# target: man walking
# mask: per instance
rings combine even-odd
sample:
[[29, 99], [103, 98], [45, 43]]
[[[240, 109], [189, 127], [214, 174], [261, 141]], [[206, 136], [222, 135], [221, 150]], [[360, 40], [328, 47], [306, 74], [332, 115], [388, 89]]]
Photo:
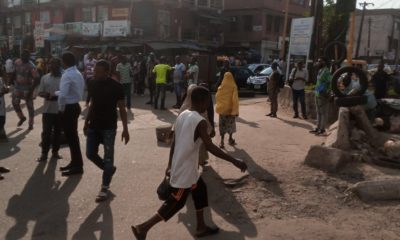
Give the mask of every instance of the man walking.
[[82, 98], [84, 87], [84, 80], [81, 74], [76, 67], [76, 60], [74, 54], [67, 52], [62, 55], [62, 63], [65, 71], [60, 80], [60, 89], [58, 101], [59, 106], [59, 110], [61, 113], [63, 129], [70, 149], [71, 161], [67, 166], [59, 168], [63, 171], [62, 176], [69, 176], [83, 173], [83, 163], [78, 132], [78, 119], [81, 112], [81, 108], [79, 102]]
[[[202, 179], [199, 169], [199, 153], [201, 144], [204, 143], [206, 149], [217, 157], [221, 158], [231, 163], [243, 172], [247, 169], [247, 165], [242, 161], [234, 158], [228, 155], [213, 144], [207, 129], [207, 121], [200, 115], [207, 110], [209, 104], [210, 94], [208, 90], [202, 87], [195, 87], [192, 92], [191, 99], [192, 105], [190, 109], [183, 112], [178, 116], [174, 126], [174, 140], [172, 144], [168, 165], [166, 173], [170, 178], [169, 182], [171, 189], [169, 196], [159, 209], [155, 215], [143, 223], [135, 226], [131, 226], [132, 231], [137, 240], [145, 240], [149, 230], [158, 223], [162, 221], [167, 221], [183, 208], [190, 193], [193, 199], [196, 211], [197, 226], [196, 231], [196, 237], [204, 237], [218, 233], [219, 229], [210, 227], [205, 224], [204, 215], [204, 209], [208, 207], [208, 201], [207, 188], [205, 183]], [[163, 239], [160, 235], [157, 239]]]
[[194, 56], [192, 56], [190, 66], [187, 72], [188, 86], [192, 85], [190, 84], [194, 84], [198, 85], [199, 67], [198, 68], [197, 58]]
[[331, 81], [332, 77], [328, 67], [326, 59], [323, 57], [319, 57], [316, 67], [320, 69], [317, 76], [317, 82], [315, 88], [315, 93], [317, 113], [317, 125], [316, 129], [309, 132], [318, 135], [324, 135], [325, 133], [326, 124], [328, 115], [331, 86]]
[[39, 82], [39, 75], [35, 66], [30, 60], [30, 53], [28, 50], [24, 50], [21, 55], [21, 59], [16, 60], [15, 67], [15, 74], [14, 89], [12, 95], [12, 103], [13, 107], [19, 118], [18, 127], [22, 125], [26, 120], [26, 118], [23, 113], [20, 104], [21, 100], [25, 100], [28, 109], [29, 119], [29, 130], [33, 130], [34, 117], [34, 113], [33, 92]]
[[299, 100], [300, 102], [302, 114], [303, 119], [307, 119], [306, 107], [305, 100], [305, 85], [308, 80], [308, 71], [303, 66], [303, 61], [302, 63], [301, 61], [297, 63], [297, 67], [294, 68], [290, 74], [289, 83], [291, 85], [292, 91], [293, 103], [294, 117], [292, 118], [299, 118], [298, 105]]
[[58, 153], [60, 146], [60, 141], [59, 143], [61, 128], [61, 121], [60, 117], [59, 112], [56, 93], [59, 89], [61, 76], [61, 63], [60, 59], [56, 58], [52, 58], [50, 65], [50, 72], [42, 77], [39, 87], [38, 91], [40, 97], [44, 98], [43, 115], [42, 114], [41, 156], [36, 160], [40, 162], [46, 161], [48, 157], [48, 153], [50, 149], [50, 144], [52, 147], [52, 159], [61, 159]]
[[[103, 170], [102, 185], [101, 189], [95, 201], [103, 201], [107, 199], [109, 195], [109, 188], [112, 178], [115, 173], [116, 169], [114, 165], [114, 148], [117, 125], [117, 114], [116, 109], [118, 107], [123, 125], [123, 130], [121, 139], [125, 141], [126, 145], [129, 141], [129, 134], [127, 124], [127, 113], [125, 109], [124, 89], [122, 85], [109, 77], [110, 67], [108, 62], [101, 60], [96, 64], [95, 68], [94, 77], [95, 81], [90, 87], [89, 91], [92, 97], [84, 127], [84, 132], [87, 137], [87, 141], [86, 156], [98, 167]], [[102, 142], [104, 146], [104, 159], [98, 155], [99, 146]]]
[[158, 100], [161, 93], [161, 105], [160, 109], [165, 111], [165, 102], [166, 92], [167, 76], [172, 69], [170, 66], [166, 64], [166, 60], [165, 56], [161, 56], [160, 59], [160, 64], [157, 64], [154, 68], [152, 72], [155, 74], [156, 84], [156, 94], [155, 98], [154, 107], [156, 109], [158, 109]]
[[120, 60], [121, 62], [117, 65], [116, 70], [117, 76], [118, 74], [119, 81], [122, 85], [124, 92], [124, 93], [126, 100], [126, 106], [128, 111], [130, 111], [131, 107], [131, 100], [132, 82], [131, 75], [133, 75], [132, 73], [132, 69], [130, 64], [127, 60], [126, 56], [120, 55]]
[[266, 115], [274, 118], [278, 117], [277, 116], [278, 106], [278, 102], [279, 84], [280, 74], [278, 70], [278, 63], [274, 62], [271, 66], [273, 72], [269, 78], [267, 85], [268, 96], [270, 101], [271, 110], [269, 114]]
[[176, 93], [176, 104], [172, 107], [178, 109], [181, 107], [182, 103], [182, 94], [184, 90], [184, 74], [186, 70], [186, 68], [184, 64], [182, 63], [181, 58], [180, 56], [176, 56], [175, 59], [176, 65], [175, 63], [173, 76], [175, 95]]

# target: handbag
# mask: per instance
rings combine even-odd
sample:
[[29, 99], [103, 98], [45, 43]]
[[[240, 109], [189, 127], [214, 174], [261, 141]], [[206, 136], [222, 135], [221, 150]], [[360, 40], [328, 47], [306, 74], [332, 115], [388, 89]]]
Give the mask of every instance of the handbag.
[[165, 176], [157, 188], [157, 194], [159, 199], [163, 201], [167, 200], [171, 193], [171, 187], [169, 181], [169, 177], [167, 176]]

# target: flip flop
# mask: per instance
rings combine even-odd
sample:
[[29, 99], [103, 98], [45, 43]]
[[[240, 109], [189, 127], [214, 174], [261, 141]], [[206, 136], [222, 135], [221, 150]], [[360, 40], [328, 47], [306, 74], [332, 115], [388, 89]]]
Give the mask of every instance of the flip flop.
[[131, 226], [132, 233], [133, 233], [137, 240], [144, 240], [146, 239], [146, 235], [148, 234], [146, 234], [143, 236], [139, 233], [135, 226]]
[[230, 140], [229, 139], [229, 144], [232, 146], [236, 145], [236, 143], [234, 139]]
[[206, 227], [206, 230], [203, 231], [195, 234], [196, 237], [200, 238], [208, 236], [217, 234], [219, 232], [219, 228], [217, 227], [211, 228], [213, 227]]

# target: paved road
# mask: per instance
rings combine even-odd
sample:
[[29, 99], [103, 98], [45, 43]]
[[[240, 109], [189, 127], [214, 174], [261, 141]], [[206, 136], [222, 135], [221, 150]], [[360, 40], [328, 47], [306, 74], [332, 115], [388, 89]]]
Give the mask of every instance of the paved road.
[[[108, 202], [97, 204], [94, 200], [100, 188], [101, 180], [101, 173], [88, 159], [84, 163], [84, 174], [80, 177], [63, 178], [57, 168], [68, 163], [69, 153], [67, 148], [62, 148], [61, 153], [65, 159], [38, 164], [35, 160], [39, 155], [40, 151], [39, 147], [41, 127], [39, 110], [36, 117], [34, 130], [29, 132], [26, 125], [16, 128], [17, 119], [11, 107], [7, 113], [6, 129], [10, 142], [0, 144], [0, 165], [8, 167], [12, 170], [0, 184], [1, 189], [0, 202], [0, 239], [12, 240], [19, 239], [61, 240], [66, 239], [81, 239], [85, 240], [98, 239], [108, 240], [133, 239], [129, 225], [141, 222], [154, 213], [162, 203], [157, 199], [155, 190], [162, 177], [167, 162], [169, 149], [156, 143], [155, 127], [167, 123], [172, 123], [177, 115], [174, 111], [153, 111], [143, 103], [148, 99], [141, 97], [134, 97], [134, 117], [130, 114], [130, 127], [131, 141], [125, 146], [120, 141], [120, 132], [118, 132], [115, 154], [117, 172], [110, 187], [114, 197]], [[209, 220], [223, 229], [219, 235], [208, 239], [240, 240], [245, 239], [266, 239], [269, 229], [261, 222], [253, 222], [248, 212], [243, 208], [230, 189], [225, 188], [222, 178], [238, 179], [244, 175], [234, 168], [224, 163], [215, 164], [215, 158], [211, 158], [212, 167], [207, 167], [204, 174], [208, 185], [211, 209], [207, 215]], [[241, 116], [238, 122], [239, 131], [237, 138], [239, 144], [235, 154], [241, 157], [254, 158], [261, 157], [264, 153], [260, 148], [263, 144], [261, 140], [273, 141], [273, 136], [261, 133], [253, 139], [248, 133], [262, 130], [266, 126], [264, 105], [259, 103], [255, 109], [254, 102], [264, 102], [265, 98], [241, 101]], [[149, 233], [148, 239], [193, 239], [194, 226], [193, 205], [189, 200], [187, 207], [167, 223], [161, 223]], [[251, 169], [254, 173], [262, 173], [263, 177], [268, 175], [254, 160]], [[82, 151], [85, 151], [85, 138], [80, 130]], [[294, 123], [305, 128], [311, 128], [309, 124]], [[173, 96], [169, 95], [169, 106], [173, 105]], [[36, 100], [36, 106], [41, 106], [41, 100]], [[299, 128], [292, 133], [306, 130]], [[80, 120], [80, 129], [82, 129], [83, 120]], [[286, 121], [278, 124], [288, 124]], [[245, 145], [246, 151], [242, 150]]]

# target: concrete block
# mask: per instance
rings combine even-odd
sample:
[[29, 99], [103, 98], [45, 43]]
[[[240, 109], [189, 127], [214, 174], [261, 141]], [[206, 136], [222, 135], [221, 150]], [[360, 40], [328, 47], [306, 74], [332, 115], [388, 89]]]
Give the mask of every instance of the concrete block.
[[341, 107], [339, 111], [338, 121], [334, 123], [331, 127], [331, 129], [332, 129], [325, 142], [325, 146], [330, 147], [336, 148], [344, 150], [348, 150], [351, 149], [350, 134], [350, 112], [348, 108]]
[[351, 155], [339, 149], [324, 146], [314, 145], [310, 149], [305, 159], [305, 164], [312, 167], [323, 170], [324, 171], [333, 173], [338, 171], [351, 161]]
[[366, 181], [360, 182], [356, 184], [349, 188], [349, 189], [363, 201], [381, 201], [400, 200], [400, 178], [394, 179], [386, 179], [382, 180]]

